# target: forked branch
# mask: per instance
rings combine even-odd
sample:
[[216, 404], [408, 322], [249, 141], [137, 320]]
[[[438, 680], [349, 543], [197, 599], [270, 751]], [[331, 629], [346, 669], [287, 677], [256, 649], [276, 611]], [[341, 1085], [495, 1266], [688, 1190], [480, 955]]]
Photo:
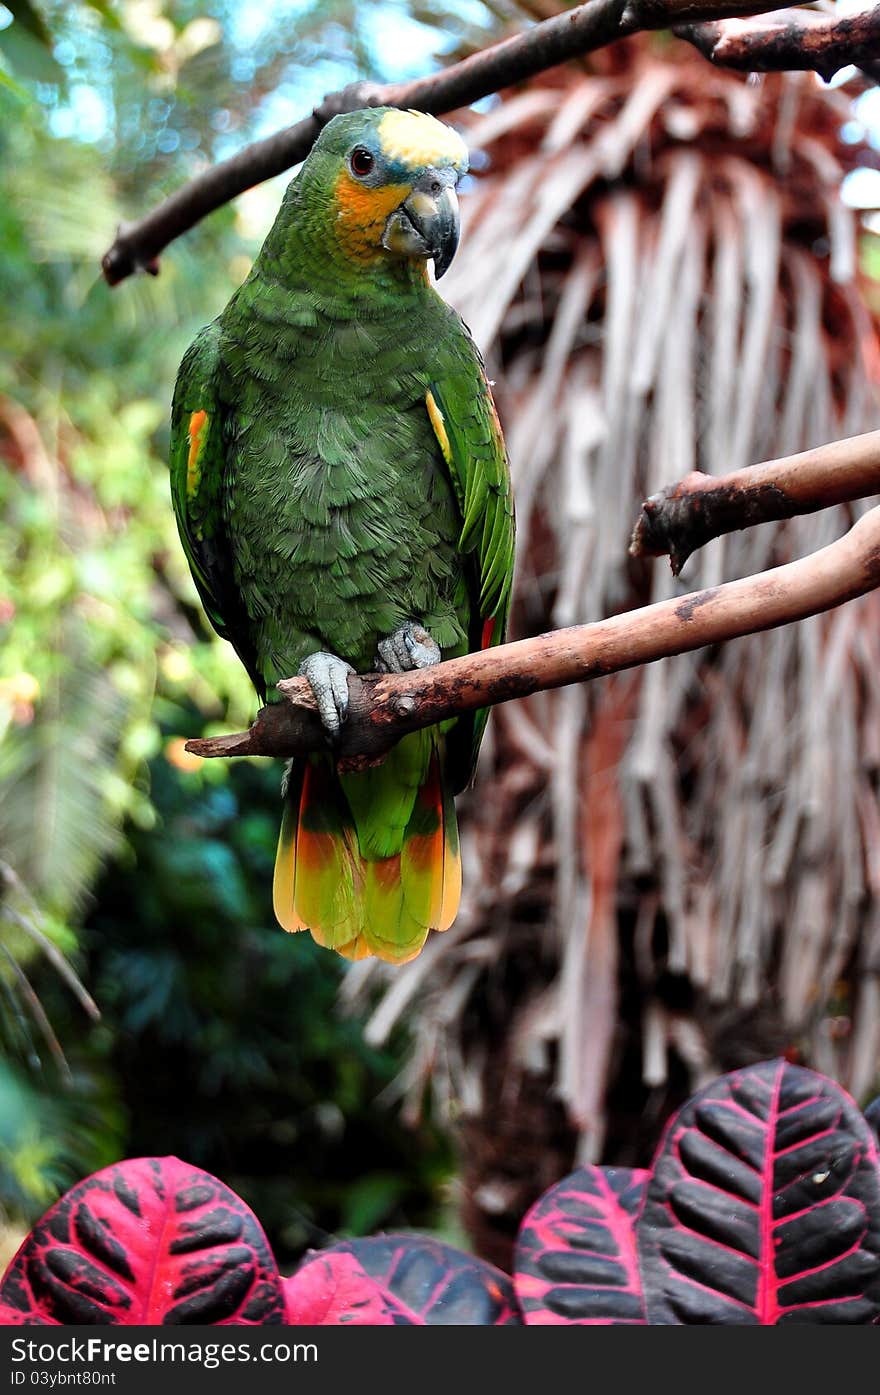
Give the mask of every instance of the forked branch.
[[[538, 691], [587, 681], [665, 657], [797, 621], [841, 604], [880, 586], [880, 506], [865, 514], [842, 539], [807, 557], [760, 574], [628, 612], [592, 624], [568, 628], [447, 661], [431, 669], [399, 675], [352, 676], [349, 681], [350, 709], [335, 752], [348, 769], [374, 763], [405, 734], [472, 710], [523, 697]], [[187, 741], [187, 750], [207, 758], [254, 755], [292, 757], [328, 749], [306, 679], [294, 678], [278, 684], [285, 700], [263, 708], [248, 733]]]
[[880, 494], [880, 430], [830, 443], [796, 455], [751, 466], [723, 476], [711, 476], [695, 471], [645, 500], [629, 548], [632, 556], [669, 556], [674, 574], [678, 574], [690, 555], [714, 537], [765, 522], [777, 521], [842, 503]]
[[828, 81], [845, 65], [855, 64], [876, 80], [880, 79], [880, 8], [879, 4], [870, 10], [854, 14], [832, 15], [794, 9], [744, 22], [736, 18], [718, 19], [703, 23], [674, 26], [676, 35], [694, 44], [702, 54], [717, 66], [743, 71], [815, 71]]

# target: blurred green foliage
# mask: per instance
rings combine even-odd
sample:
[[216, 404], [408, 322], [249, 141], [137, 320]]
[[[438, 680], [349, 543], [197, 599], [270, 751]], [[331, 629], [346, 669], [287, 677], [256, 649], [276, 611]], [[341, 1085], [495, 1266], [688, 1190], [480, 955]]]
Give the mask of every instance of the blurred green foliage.
[[[375, 1052], [364, 1045], [357, 1021], [340, 1019], [336, 1005], [339, 965], [308, 938], [288, 936], [275, 925], [268, 902], [278, 822], [278, 767], [243, 763], [230, 778], [220, 778], [213, 768], [182, 770], [160, 753], [151, 761], [151, 799], [158, 817], [151, 831], [130, 827], [123, 852], [103, 876], [82, 935], [88, 981], [104, 1011], [105, 1023], [94, 1032], [94, 1051], [105, 1047], [130, 1109], [126, 1152], [171, 1151], [220, 1175], [254, 1204], [280, 1253], [292, 1257], [327, 1233], [433, 1222], [449, 1163], [446, 1149], [430, 1129], [405, 1130], [377, 1097], [400, 1069], [397, 1052]], [[201, 716], [162, 699], [157, 713], [172, 731], [195, 735]]]
[[[275, 928], [269, 903], [280, 771], [268, 765], [215, 763], [196, 771], [182, 752], [183, 736], [247, 723], [256, 701], [236, 658], [204, 622], [178, 541], [169, 504], [166, 461], [169, 402], [177, 363], [197, 329], [217, 313], [242, 278], [277, 205], [280, 182], [219, 211], [165, 255], [159, 277], [139, 276], [110, 292], [97, 269], [117, 223], [144, 211], [203, 164], [307, 110], [323, 91], [358, 77], [402, 76], [400, 44], [382, 46], [396, 23], [422, 35], [408, 55], [423, 69], [433, 50], [466, 41], [491, 20], [490, 7], [471, 2], [422, 9], [390, 3], [217, 3], [98, 0], [8, 2], [0, 5], [0, 255], [5, 293], [0, 299], [0, 1072], [0, 1216], [30, 1220], [78, 1176], [124, 1154], [171, 1151], [223, 1175], [263, 1216], [278, 1252], [292, 1255], [323, 1232], [431, 1222], [449, 1170], [448, 1151], [431, 1129], [405, 1130], [382, 1097], [400, 1066], [400, 1053], [373, 1053], [335, 1007], [340, 966], [305, 937], [289, 938]], [[104, 1014], [96, 1024], [49, 960], [69, 955]]]

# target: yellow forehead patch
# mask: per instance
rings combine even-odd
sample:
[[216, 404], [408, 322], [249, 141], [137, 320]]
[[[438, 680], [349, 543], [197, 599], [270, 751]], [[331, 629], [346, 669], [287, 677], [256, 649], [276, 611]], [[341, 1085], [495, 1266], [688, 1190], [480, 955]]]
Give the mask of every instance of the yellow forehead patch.
[[435, 165], [453, 165], [464, 171], [468, 161], [467, 149], [461, 137], [451, 128], [427, 113], [392, 109], [379, 121], [378, 130], [383, 155], [390, 161], [403, 163], [415, 169]]

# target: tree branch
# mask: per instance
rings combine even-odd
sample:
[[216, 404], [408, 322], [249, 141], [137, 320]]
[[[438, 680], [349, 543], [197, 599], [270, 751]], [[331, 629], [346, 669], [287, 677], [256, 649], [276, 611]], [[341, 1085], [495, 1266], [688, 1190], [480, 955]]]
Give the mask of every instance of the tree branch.
[[[880, 586], [880, 507], [860, 518], [843, 538], [807, 557], [757, 575], [618, 615], [594, 624], [568, 628], [446, 661], [430, 669], [399, 675], [352, 676], [349, 680], [349, 714], [335, 750], [343, 768], [354, 769], [376, 762], [405, 734], [460, 714], [560, 686], [587, 681], [665, 657], [800, 620], [841, 604]], [[306, 679], [294, 678], [278, 683], [285, 700], [263, 708], [248, 733], [187, 741], [187, 750], [204, 757], [259, 755], [284, 757], [301, 756], [328, 748]]]
[[761, 17], [746, 25], [736, 17], [674, 26], [674, 33], [692, 44], [715, 65], [742, 71], [816, 71], [828, 82], [842, 67], [853, 64], [876, 80], [880, 80], [880, 5], [862, 13], [837, 16], [795, 9], [783, 10], [771, 17]]
[[312, 115], [272, 136], [248, 146], [187, 183], [142, 219], [119, 227], [115, 241], [102, 259], [103, 276], [113, 286], [137, 270], [158, 274], [158, 256], [166, 246], [208, 214], [247, 189], [287, 169], [305, 158], [323, 126], [336, 114], [364, 106], [391, 105], [443, 115], [573, 58], [579, 58], [631, 33], [727, 17], [759, 14], [784, 8], [784, 0], [636, 0], [591, 0], [586, 4], [549, 19], [436, 73], [408, 83], [381, 86], [359, 82], [326, 97]]
[[635, 557], [669, 555], [673, 572], [677, 576], [690, 555], [714, 537], [761, 523], [814, 512], [835, 504], [880, 495], [880, 430], [841, 440], [796, 455], [751, 466], [723, 476], [711, 476], [695, 471], [645, 500], [635, 526], [629, 551]]

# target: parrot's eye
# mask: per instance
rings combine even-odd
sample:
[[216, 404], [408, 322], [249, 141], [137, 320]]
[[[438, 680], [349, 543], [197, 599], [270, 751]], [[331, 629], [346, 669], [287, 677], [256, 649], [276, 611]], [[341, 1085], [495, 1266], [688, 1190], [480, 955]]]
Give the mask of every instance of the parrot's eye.
[[358, 177], [365, 177], [373, 170], [375, 162], [374, 157], [370, 151], [364, 147], [358, 146], [352, 150], [350, 157], [350, 167], [354, 175]]

